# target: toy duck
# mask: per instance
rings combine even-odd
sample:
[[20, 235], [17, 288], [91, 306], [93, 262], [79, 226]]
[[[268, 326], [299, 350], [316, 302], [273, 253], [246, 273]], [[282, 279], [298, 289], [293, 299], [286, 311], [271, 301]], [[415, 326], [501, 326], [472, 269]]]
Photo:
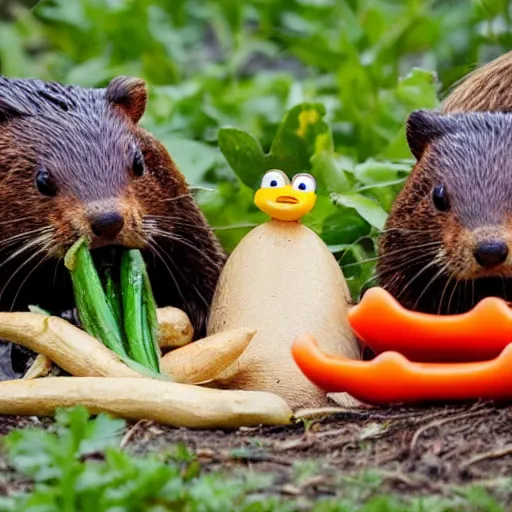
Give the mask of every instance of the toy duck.
[[[256, 329], [257, 333], [243, 354], [222, 378], [214, 380], [216, 386], [273, 392], [285, 398], [292, 408], [321, 406], [328, 403], [326, 392], [305, 377], [292, 358], [291, 347], [294, 338], [302, 332], [313, 333], [319, 341], [321, 348], [329, 353], [356, 359], [359, 355], [356, 341], [347, 321], [347, 312], [351, 301], [347, 285], [338, 263], [325, 244], [315, 233], [300, 222], [301, 218], [312, 210], [316, 201], [316, 182], [310, 174], [300, 173], [290, 179], [283, 171], [272, 169], [264, 175], [254, 198], [256, 206], [269, 216], [270, 220], [253, 229], [239, 244], [229, 258], [220, 277], [212, 304], [208, 328], [209, 334], [240, 327]], [[346, 405], [353, 402], [347, 395], [337, 395], [336, 402]]]
[[312, 210], [316, 202], [316, 183], [314, 179], [311, 175], [304, 173], [295, 175], [291, 183], [288, 177], [284, 172], [277, 170], [273, 170], [266, 173], [262, 180], [260, 189], [256, 192], [254, 200], [257, 207], [273, 219], [287, 222], [298, 221]]

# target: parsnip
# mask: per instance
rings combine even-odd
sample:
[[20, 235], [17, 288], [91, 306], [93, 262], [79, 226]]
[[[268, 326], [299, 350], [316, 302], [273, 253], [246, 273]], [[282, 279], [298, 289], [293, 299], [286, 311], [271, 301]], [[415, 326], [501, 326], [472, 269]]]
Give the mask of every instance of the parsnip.
[[64, 370], [73, 375], [82, 377], [89, 376], [122, 377], [145, 377], [143, 375], [125, 365], [114, 353], [93, 337], [64, 320], [56, 317], [49, 317], [41, 314], [20, 312], [13, 313], [0, 313], [0, 338], [17, 343], [47, 357]]
[[180, 347], [189, 343], [192, 341], [194, 332], [191, 322], [185, 312], [177, 308], [171, 307], [157, 308], [157, 316], [159, 327], [158, 341], [161, 348], [169, 348]]
[[23, 377], [23, 379], [33, 379], [46, 376], [51, 371], [52, 365], [52, 361], [46, 356], [42, 354], [38, 354], [34, 361]]
[[[19, 312], [21, 313], [0, 313], [0, 338], [20, 344], [48, 358], [70, 374], [79, 377], [148, 377], [128, 366], [114, 353], [93, 337], [64, 320], [57, 317], [50, 317], [42, 314]], [[208, 381], [226, 369], [238, 358], [248, 345], [256, 332], [241, 328], [213, 336], [175, 350], [162, 358], [162, 372], [170, 377], [174, 381], [184, 383], [200, 383]]]
[[148, 379], [120, 378], [99, 378], [49, 377], [44, 379], [21, 381], [8, 381], [0, 382], [0, 414], [33, 415], [50, 415], [59, 407], [66, 407], [80, 404], [85, 406], [93, 413], [104, 412], [131, 419], [148, 419], [178, 427], [199, 428], [232, 428], [262, 424], [289, 424], [292, 417], [292, 411], [281, 397], [267, 392], [220, 390]]
[[240, 328], [219, 333], [208, 337], [172, 351], [163, 356], [160, 364], [161, 372], [170, 375], [178, 382], [201, 383], [212, 379], [224, 371], [237, 360], [247, 347], [257, 331], [244, 328]]

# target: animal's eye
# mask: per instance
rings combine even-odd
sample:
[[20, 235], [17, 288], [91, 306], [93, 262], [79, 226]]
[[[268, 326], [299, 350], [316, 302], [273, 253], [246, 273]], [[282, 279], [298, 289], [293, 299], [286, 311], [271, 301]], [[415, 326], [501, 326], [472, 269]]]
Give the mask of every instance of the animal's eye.
[[263, 176], [261, 184], [261, 188], [276, 188], [283, 187], [289, 183], [289, 179], [282, 171], [278, 170], [270, 170]]
[[434, 187], [432, 193], [432, 197], [433, 203], [437, 210], [442, 211], [447, 211], [449, 208], [449, 201], [445, 185], [438, 185]]
[[316, 182], [314, 178], [308, 174], [304, 173], [302, 174], [298, 174], [293, 178], [292, 183], [292, 187], [297, 190], [305, 192], [316, 192]]
[[146, 167], [143, 154], [139, 149], [135, 153], [132, 166], [133, 174], [138, 177], [143, 176], [146, 170]]
[[49, 173], [44, 167], [40, 167], [36, 173], [35, 182], [36, 186], [40, 193], [46, 196], [54, 196], [58, 193], [58, 188], [56, 183]]

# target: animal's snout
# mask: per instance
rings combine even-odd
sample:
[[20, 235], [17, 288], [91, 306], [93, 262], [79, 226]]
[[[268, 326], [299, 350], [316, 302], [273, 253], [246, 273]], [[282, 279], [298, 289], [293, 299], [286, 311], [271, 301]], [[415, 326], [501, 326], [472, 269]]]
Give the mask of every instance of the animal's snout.
[[97, 213], [90, 217], [90, 221], [91, 229], [95, 235], [111, 239], [115, 237], [120, 232], [124, 225], [124, 218], [119, 212], [108, 212], [106, 213]]
[[479, 265], [485, 268], [491, 268], [504, 263], [507, 258], [509, 251], [508, 245], [505, 241], [497, 239], [498, 240], [480, 241], [475, 247], [473, 252], [475, 259]]

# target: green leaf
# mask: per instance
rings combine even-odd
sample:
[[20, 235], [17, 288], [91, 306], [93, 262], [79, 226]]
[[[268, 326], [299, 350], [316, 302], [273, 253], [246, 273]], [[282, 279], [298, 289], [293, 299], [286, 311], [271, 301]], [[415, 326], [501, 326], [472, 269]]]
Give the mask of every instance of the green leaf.
[[355, 210], [351, 208], [346, 208], [342, 206], [338, 206], [335, 214], [329, 216], [324, 222], [322, 228], [322, 238], [325, 243], [329, 245], [344, 245], [354, 243], [362, 237], [369, 235], [371, 230], [370, 224]]
[[204, 175], [215, 165], [220, 155], [216, 149], [206, 144], [197, 141], [175, 137], [163, 137], [162, 142], [172, 156], [181, 172], [185, 175], [188, 185], [196, 185], [202, 183], [204, 179]]
[[87, 423], [79, 447], [78, 454], [82, 456], [92, 453], [103, 451], [110, 447], [118, 446], [126, 426], [125, 420], [117, 418], [113, 418], [105, 414], [99, 414], [95, 419]]
[[278, 168], [288, 173], [296, 173], [310, 168], [310, 159], [316, 153], [333, 151], [333, 142], [328, 124], [324, 121], [325, 109], [323, 105], [318, 103], [303, 103], [292, 108], [286, 115], [280, 125], [270, 151], [269, 158], [272, 163], [272, 167]]
[[256, 139], [246, 132], [237, 128], [223, 128], [219, 130], [218, 139], [218, 143], [221, 150], [229, 164], [243, 183], [253, 189], [258, 188], [261, 179], [263, 175], [268, 169], [265, 156], [261, 147]]
[[49, 481], [62, 475], [62, 470], [56, 462], [56, 455], [59, 449], [58, 439], [51, 434], [42, 430], [29, 429], [10, 432], [4, 440], [9, 452], [11, 463], [17, 470], [32, 478], [40, 482]]
[[400, 176], [410, 171], [411, 166], [407, 164], [398, 163], [386, 161], [378, 161], [374, 159], [370, 159], [363, 163], [356, 165], [354, 171], [354, 175], [361, 183], [369, 185], [377, 184], [387, 184], [387, 182], [393, 182], [399, 179]]
[[380, 160], [396, 160], [407, 159], [412, 158], [412, 154], [408, 145], [406, 134], [406, 130], [405, 125], [402, 125], [393, 138], [392, 138], [387, 147], [384, 148], [382, 152], [377, 155]]
[[436, 79], [436, 75], [434, 72], [417, 68], [413, 68], [409, 74], [399, 81], [396, 91], [397, 97], [405, 103], [411, 110], [420, 108], [433, 109], [438, 106]]
[[332, 194], [331, 196], [335, 204], [339, 204], [349, 208], [352, 208], [358, 212], [360, 216], [373, 226], [380, 230], [383, 230], [387, 216], [386, 212], [373, 200], [360, 194]]
[[330, 193], [345, 193], [349, 191], [351, 187], [351, 183], [344, 169], [346, 164], [345, 159], [327, 151], [323, 150], [316, 153], [311, 157], [312, 173], [315, 177], [320, 188]]
[[[275, 168], [280, 169], [289, 174], [293, 174], [310, 169], [313, 155], [328, 154], [333, 151], [333, 141], [329, 126], [324, 120], [325, 112], [323, 105], [315, 103], [303, 103], [292, 108], [285, 116], [281, 122], [268, 154], [264, 154], [261, 146], [253, 136], [242, 130], [235, 128], [224, 128], [219, 131], [218, 142], [222, 152], [229, 164], [243, 183], [254, 190], [258, 189], [263, 174], [270, 169]], [[338, 172], [338, 182], [335, 186], [342, 187], [343, 176]], [[316, 165], [322, 165], [318, 160]], [[323, 158], [319, 156], [317, 160]]]

